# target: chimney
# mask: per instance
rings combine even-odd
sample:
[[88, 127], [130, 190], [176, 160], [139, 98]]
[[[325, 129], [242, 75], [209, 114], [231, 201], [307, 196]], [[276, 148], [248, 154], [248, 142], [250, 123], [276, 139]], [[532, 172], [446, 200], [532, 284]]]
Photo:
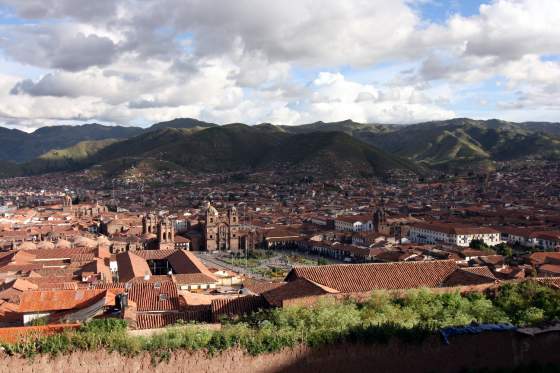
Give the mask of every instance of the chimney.
[[128, 306], [128, 292], [125, 292], [118, 295], [118, 304], [121, 311], [122, 312], [126, 311], [125, 310]]

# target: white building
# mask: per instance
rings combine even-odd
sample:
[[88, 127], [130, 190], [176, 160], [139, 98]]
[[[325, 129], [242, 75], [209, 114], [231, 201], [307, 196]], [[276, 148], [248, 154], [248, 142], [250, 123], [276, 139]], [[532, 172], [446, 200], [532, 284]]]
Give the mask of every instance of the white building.
[[522, 246], [534, 248], [540, 248], [546, 250], [557, 250], [560, 246], [560, 231], [533, 231], [529, 229], [515, 228], [503, 228], [501, 234], [501, 239], [511, 245], [518, 244]]
[[493, 246], [501, 243], [500, 232], [494, 229], [486, 227], [468, 227], [451, 224], [447, 224], [439, 223], [415, 223], [410, 226], [408, 236], [411, 241], [416, 243], [439, 244], [443, 244], [454, 245], [464, 247], [468, 247], [472, 240], [482, 240], [487, 246]]
[[373, 224], [373, 217], [368, 215], [351, 215], [349, 216], [339, 216], [335, 218], [335, 230], [339, 231], [356, 232], [372, 231], [374, 229]]

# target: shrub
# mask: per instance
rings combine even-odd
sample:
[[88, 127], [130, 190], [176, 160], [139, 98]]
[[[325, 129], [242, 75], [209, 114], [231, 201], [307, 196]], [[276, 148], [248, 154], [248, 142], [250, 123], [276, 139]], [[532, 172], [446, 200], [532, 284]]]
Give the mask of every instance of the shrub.
[[232, 320], [223, 320], [221, 330], [209, 330], [201, 324], [188, 324], [170, 327], [159, 333], [149, 337], [135, 337], [127, 333], [125, 321], [118, 319], [104, 319], [88, 322], [77, 330], [68, 330], [59, 334], [37, 338], [29, 338], [16, 344], [2, 346], [8, 354], [17, 354], [30, 357], [40, 353], [55, 355], [80, 350], [93, 350], [104, 349], [131, 356], [144, 351], [150, 352], [154, 364], [169, 359], [171, 351], [180, 349], [193, 350], [207, 350], [211, 355], [232, 348], [241, 348], [253, 355], [276, 351], [301, 344], [316, 346], [344, 341], [372, 343], [384, 343], [394, 337], [413, 342], [421, 341], [425, 336], [443, 327], [467, 325], [473, 322], [482, 323], [511, 322], [519, 326], [531, 325], [560, 317], [560, 296], [558, 291], [533, 281], [527, 281], [522, 283], [503, 285], [494, 296], [490, 297], [480, 293], [462, 295], [456, 292], [439, 294], [425, 289], [409, 291], [402, 296], [394, 296], [387, 292], [377, 291], [365, 302], [324, 300], [310, 307], [292, 307], [263, 310]]

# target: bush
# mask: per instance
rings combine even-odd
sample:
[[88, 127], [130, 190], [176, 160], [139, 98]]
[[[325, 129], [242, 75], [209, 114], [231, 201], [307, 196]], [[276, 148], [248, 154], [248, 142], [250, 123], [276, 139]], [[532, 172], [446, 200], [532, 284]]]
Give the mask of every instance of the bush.
[[478, 293], [463, 295], [456, 292], [438, 294], [425, 289], [407, 291], [403, 296], [396, 297], [387, 292], [379, 291], [373, 293], [369, 300], [364, 302], [324, 300], [310, 307], [292, 307], [262, 310], [235, 320], [223, 320], [221, 330], [210, 330], [199, 324], [188, 324], [170, 327], [158, 334], [148, 337], [135, 337], [127, 334], [125, 321], [118, 319], [105, 319], [88, 322], [78, 329], [46, 337], [25, 340], [17, 344], [3, 346], [7, 353], [31, 356], [40, 353], [55, 355], [80, 350], [95, 350], [104, 349], [131, 356], [143, 351], [151, 353], [153, 364], [169, 359], [171, 351], [180, 349], [193, 350], [207, 350], [211, 355], [232, 348], [241, 348], [253, 355], [276, 351], [301, 344], [316, 346], [344, 341], [372, 343], [385, 343], [394, 336], [410, 342], [422, 341], [424, 337], [443, 327], [467, 325], [473, 322], [480, 323], [510, 322], [520, 326], [531, 325], [544, 321], [560, 318], [560, 296], [558, 291], [533, 281], [528, 281], [518, 284], [504, 284], [493, 297]]
[[506, 284], [500, 287], [497, 295], [494, 300], [495, 306], [507, 315], [515, 325], [525, 326], [535, 324], [547, 320], [552, 320], [560, 318], [560, 298], [558, 291], [533, 281], [527, 281], [517, 284]]
[[484, 243], [484, 241], [480, 239], [474, 239], [470, 242], [469, 247], [474, 249], [481, 250], [488, 249], [488, 245]]

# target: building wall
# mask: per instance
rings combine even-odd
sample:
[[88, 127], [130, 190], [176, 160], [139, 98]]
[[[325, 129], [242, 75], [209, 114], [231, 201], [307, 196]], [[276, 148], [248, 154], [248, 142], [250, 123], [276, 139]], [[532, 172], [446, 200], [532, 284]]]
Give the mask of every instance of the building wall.
[[210, 251], [221, 250], [226, 251], [230, 250], [235, 251], [239, 251], [240, 248], [239, 243], [240, 227], [237, 212], [235, 209], [230, 209], [225, 213], [220, 213], [216, 214], [207, 212], [203, 228], [205, 245], [206, 251]]
[[340, 220], [335, 220], [335, 230], [339, 231], [358, 232], [369, 231], [373, 231], [373, 222], [370, 220], [363, 222], [358, 221], [353, 223]]
[[457, 235], [444, 232], [416, 227], [412, 226], [408, 233], [409, 239], [413, 242], [417, 243], [440, 244], [446, 244], [455, 245], [463, 247], [468, 247], [473, 239], [479, 239], [489, 246], [493, 246], [502, 242], [499, 233], [477, 234], [473, 234]]

